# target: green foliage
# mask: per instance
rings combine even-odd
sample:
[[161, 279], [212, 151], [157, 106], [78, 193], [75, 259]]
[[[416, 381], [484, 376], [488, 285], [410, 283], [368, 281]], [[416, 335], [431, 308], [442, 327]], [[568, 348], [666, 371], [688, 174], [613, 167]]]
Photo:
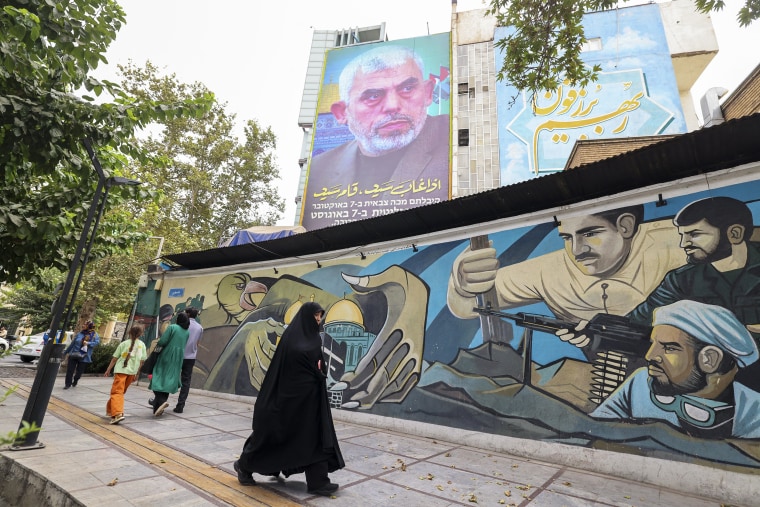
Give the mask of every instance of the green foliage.
[[[10, 445], [24, 440], [29, 433], [40, 431], [41, 428], [35, 423], [30, 424], [26, 421], [22, 421], [20, 429], [15, 432], [10, 432], [4, 435], [0, 435], [0, 446]], [[14, 386], [0, 394], [0, 406], [16, 390], [18, 386]], [[9, 349], [0, 353], [0, 359], [10, 355], [12, 351]]]
[[[203, 84], [180, 84], [174, 76], [161, 77], [149, 63], [143, 70], [130, 65], [124, 71], [124, 84], [98, 80], [89, 75], [105, 58], [105, 52], [125, 20], [123, 9], [113, 0], [82, 0], [56, 3], [49, 0], [10, 0], [0, 9], [0, 180], [4, 192], [0, 192], [0, 282], [19, 282], [17, 313], [28, 312], [36, 322], [49, 321], [50, 301], [46, 294], [45, 267], [67, 273], [98, 183], [92, 162], [83, 147], [83, 139], [90, 138], [106, 176], [125, 176], [145, 182], [141, 187], [111, 187], [76, 302], [97, 300], [99, 320], [130, 312], [136, 283], [146, 264], [154, 259], [155, 245], [147, 241], [149, 235], [166, 237], [165, 251], [184, 251], [210, 247], [239, 227], [274, 223], [284, 206], [272, 182], [279, 176], [274, 159], [275, 135], [252, 120], [245, 124], [241, 142], [234, 133], [235, 119]], [[150, 126], [160, 126], [159, 134], [138, 141], [134, 134]]]
[[[555, 90], [564, 80], [573, 86], [586, 86], [591, 81], [596, 81], [602, 69], [598, 64], [588, 68], [581, 60], [581, 48], [586, 39], [581, 22], [584, 13], [612, 8], [618, 5], [616, 1], [606, 0], [489, 0], [488, 13], [495, 16], [498, 26], [509, 26], [515, 28], [512, 34], [495, 42], [495, 46], [503, 51], [505, 56], [497, 75], [498, 80], [507, 82], [519, 90], [526, 91], [532, 97], [543, 90]], [[739, 12], [738, 23], [745, 27], [760, 16], [760, 0], [745, 0], [746, 4]], [[706, 13], [723, 9], [724, 0], [694, 0], [697, 10]]]
[[34, 282], [26, 281], [17, 283], [3, 294], [0, 303], [3, 307], [3, 314], [13, 321], [20, 321], [22, 317], [27, 317], [32, 328], [36, 332], [43, 331], [49, 327], [52, 317], [51, 308], [55, 299], [55, 286], [64, 280], [64, 274], [56, 269], [47, 268], [39, 271]]
[[[236, 115], [226, 112], [226, 104], [215, 102], [203, 116], [159, 119], [162, 128], [139, 142], [142, 147], [168, 163], [161, 165], [143, 164], [135, 170], [139, 177], [161, 191], [163, 198], [157, 209], [145, 210], [144, 219], [155, 235], [167, 237], [167, 248], [171, 251], [216, 247], [220, 239], [228, 237], [238, 229], [258, 225], [272, 225], [285, 208], [273, 181], [280, 176], [273, 156], [277, 141], [270, 127], [264, 128], [255, 120], [248, 120], [243, 128], [241, 141], [235, 131]], [[134, 65], [120, 66], [125, 90], [143, 100], [170, 102], [180, 100], [192, 101], [211, 93], [202, 83], [186, 84], [178, 81], [175, 75], [162, 76], [153, 64], [147, 61], [143, 68]]]
[[93, 349], [91, 357], [92, 361], [85, 371], [88, 373], [104, 373], [106, 370], [119, 343], [119, 342], [115, 340], [107, 343], [102, 342]]
[[[737, 21], [741, 27], [747, 27], [754, 21], [760, 18], [760, 0], [745, 0], [745, 5], [739, 9], [737, 16]], [[698, 11], [705, 13], [722, 10], [725, 6], [725, 2], [722, 0], [694, 0]]]
[[138, 262], [134, 254], [120, 254], [103, 258], [88, 264], [79, 293], [78, 301], [97, 300], [96, 322], [105, 322], [114, 316], [130, 314], [133, 304], [138, 280], [145, 267], [142, 263]]
[[[0, 180], [3, 190], [0, 194], [0, 239], [4, 252], [0, 262], [0, 282], [35, 278], [37, 268], [55, 266], [64, 270], [68, 267], [97, 183], [92, 166], [82, 144], [83, 139], [90, 138], [107, 175], [129, 176], [128, 166], [134, 159], [146, 164], [153, 156], [135, 143], [133, 133], [156, 119], [203, 115], [214, 98], [209, 94], [172, 102], [141, 100], [126, 93], [115, 83], [95, 79], [89, 75], [105, 58], [106, 51], [124, 21], [124, 12], [114, 0], [79, 0], [75, 2], [53, 2], [49, 0], [9, 0], [0, 11]], [[144, 237], [135, 221], [123, 214], [107, 214], [101, 224], [102, 233], [92, 254], [94, 258], [128, 250], [129, 246]], [[109, 194], [109, 208], [118, 209], [130, 198], [144, 203], [157, 195], [145, 188], [115, 187]], [[88, 92], [101, 98], [98, 102]]]

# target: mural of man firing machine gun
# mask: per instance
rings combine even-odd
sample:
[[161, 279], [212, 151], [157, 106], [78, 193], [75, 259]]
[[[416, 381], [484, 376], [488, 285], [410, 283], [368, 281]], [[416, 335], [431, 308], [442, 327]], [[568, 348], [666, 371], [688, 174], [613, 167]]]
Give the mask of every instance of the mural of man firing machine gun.
[[[588, 355], [594, 355], [593, 381], [590, 392], [591, 396], [590, 401], [599, 404], [633, 371], [644, 364], [643, 358], [649, 346], [650, 327], [631, 323], [627, 317], [608, 314], [597, 314], [588, 322], [583, 331], [590, 342], [585, 349]], [[555, 334], [574, 328], [574, 323], [546, 316], [521, 312], [517, 313], [505, 313], [488, 307], [474, 307], [473, 311], [485, 316], [493, 316], [513, 321], [518, 326], [527, 330], [523, 335], [522, 350], [524, 362], [522, 383], [529, 385], [531, 381], [532, 331], [540, 331]]]
[[[518, 262], [512, 262], [508, 255], [498, 256], [486, 237], [472, 238], [471, 243], [454, 261], [448, 285], [447, 304], [452, 314], [460, 318], [486, 317], [512, 320], [525, 330], [519, 350], [523, 357], [523, 383], [530, 383], [533, 331], [546, 331], [569, 343], [581, 347], [588, 360], [594, 364], [589, 400], [596, 404], [600, 403], [636, 368], [641, 365], [648, 346], [649, 328], [644, 324], [632, 322], [626, 317], [657, 285], [667, 272], [684, 264], [684, 255], [678, 244], [678, 233], [669, 221], [643, 223], [643, 204], [564, 219], [555, 223], [566, 248]], [[524, 306], [542, 301], [555, 317], [522, 313], [505, 313], [500, 310]], [[484, 342], [488, 334], [484, 327]]]

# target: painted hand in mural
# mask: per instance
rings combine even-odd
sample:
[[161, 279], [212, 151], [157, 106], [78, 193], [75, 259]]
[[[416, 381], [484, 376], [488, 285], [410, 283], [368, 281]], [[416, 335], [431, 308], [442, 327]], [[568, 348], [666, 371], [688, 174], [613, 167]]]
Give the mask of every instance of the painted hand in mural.
[[574, 329], [561, 329], [555, 332], [555, 335], [563, 341], [567, 342], [580, 348], [587, 346], [592, 340], [583, 332], [590, 321], [585, 320], [581, 320]]
[[275, 351], [276, 345], [269, 337], [275, 335], [278, 337], [282, 336], [284, 329], [284, 325], [269, 317], [268, 319], [244, 324], [239, 333], [245, 337], [245, 355], [249, 373], [251, 384], [255, 389], [259, 390], [260, 388]]
[[474, 250], [469, 247], [455, 259], [452, 270], [452, 274], [454, 278], [455, 287], [461, 296], [470, 296], [486, 292], [494, 286], [499, 263], [496, 257], [496, 250], [492, 247]]
[[491, 242], [489, 240], [489, 247], [474, 250], [469, 247], [464, 250], [454, 261], [448, 287], [447, 303], [452, 313], [459, 318], [473, 318], [477, 316], [471, 309], [478, 304], [475, 297], [479, 294], [486, 293], [494, 287], [498, 269], [500, 265]]
[[392, 266], [380, 274], [358, 277], [342, 274], [344, 278], [357, 293], [382, 292], [387, 302], [387, 318], [377, 337], [354, 371], [345, 373], [339, 382], [331, 387], [332, 392], [342, 394], [342, 408], [370, 409], [376, 402], [401, 402], [420, 379], [429, 289], [423, 281], [399, 266]]

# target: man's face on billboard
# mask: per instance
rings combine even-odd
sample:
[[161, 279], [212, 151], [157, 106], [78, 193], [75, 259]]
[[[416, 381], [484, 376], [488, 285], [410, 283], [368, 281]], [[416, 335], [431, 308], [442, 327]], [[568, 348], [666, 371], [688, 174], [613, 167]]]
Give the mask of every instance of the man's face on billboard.
[[711, 225], [704, 219], [693, 224], [685, 226], [678, 226], [678, 231], [681, 237], [680, 245], [684, 250], [687, 256], [687, 262], [691, 264], [703, 264], [712, 262], [723, 259], [731, 255], [732, 251], [732, 246], [726, 235], [721, 232], [720, 229]]
[[633, 231], [621, 230], [615, 225], [601, 217], [593, 215], [570, 218], [563, 218], [558, 229], [560, 237], [564, 240], [566, 252], [584, 274], [596, 276], [607, 276], [616, 272], [625, 261], [630, 251], [630, 243], [627, 239], [633, 235]]
[[432, 101], [433, 88], [435, 83], [433, 79], [424, 80], [420, 70], [412, 59], [398, 67], [365, 74], [360, 69], [356, 74], [349, 95], [348, 103], [334, 103], [332, 110], [338, 121], [345, 122], [360, 144], [362, 152], [368, 156], [379, 156], [405, 147], [415, 139], [424, 126], [428, 107]]

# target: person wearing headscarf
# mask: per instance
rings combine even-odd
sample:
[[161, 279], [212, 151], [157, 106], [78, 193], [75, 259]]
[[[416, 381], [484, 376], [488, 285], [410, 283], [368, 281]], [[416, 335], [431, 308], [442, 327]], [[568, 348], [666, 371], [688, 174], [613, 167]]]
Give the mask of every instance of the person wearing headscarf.
[[651, 338], [652, 344], [645, 357], [649, 367], [638, 369], [590, 415], [595, 418], [625, 420], [641, 422], [656, 420], [665, 421], [692, 436], [704, 438], [760, 438], [760, 394], [735, 380], [738, 371], [757, 362], [760, 355], [753, 336], [731, 311], [723, 307], [687, 300], [682, 300], [655, 310]]
[[139, 371], [147, 357], [146, 347], [143, 341], [139, 339], [143, 335], [144, 327], [135, 324], [129, 331], [129, 339], [121, 342], [117, 347], [113, 354], [109, 365], [104, 373], [105, 378], [111, 375], [111, 371], [115, 372], [109, 399], [106, 405], [106, 415], [111, 417], [110, 424], [118, 424], [124, 420], [124, 395], [131, 383], [137, 380]]
[[315, 302], [306, 302], [300, 309], [284, 332], [275, 351], [255, 402], [252, 426], [253, 432], [246, 441], [240, 457], [234, 464], [239, 482], [246, 485], [256, 485], [251, 473], [275, 476], [282, 472], [286, 477], [298, 473], [305, 473], [308, 493], [328, 496], [338, 489], [338, 484], [330, 482], [328, 474], [345, 466], [335, 431], [326, 391], [326, 366], [322, 350], [320, 327], [324, 314], [323, 308]]
[[67, 347], [64, 352], [64, 356], [67, 361], [67, 366], [64, 389], [77, 386], [79, 380], [87, 367], [92, 361], [92, 350], [99, 344], [100, 338], [95, 331], [93, 322], [88, 321]]
[[189, 318], [185, 312], [178, 314], [176, 323], [169, 325], [156, 344], [162, 348], [152, 372], [152, 377], [148, 388], [154, 392], [154, 396], [151, 401], [154, 416], [161, 416], [169, 404], [167, 400], [170, 394], [177, 392], [181, 386], [181, 373], [185, 349], [189, 334]]

